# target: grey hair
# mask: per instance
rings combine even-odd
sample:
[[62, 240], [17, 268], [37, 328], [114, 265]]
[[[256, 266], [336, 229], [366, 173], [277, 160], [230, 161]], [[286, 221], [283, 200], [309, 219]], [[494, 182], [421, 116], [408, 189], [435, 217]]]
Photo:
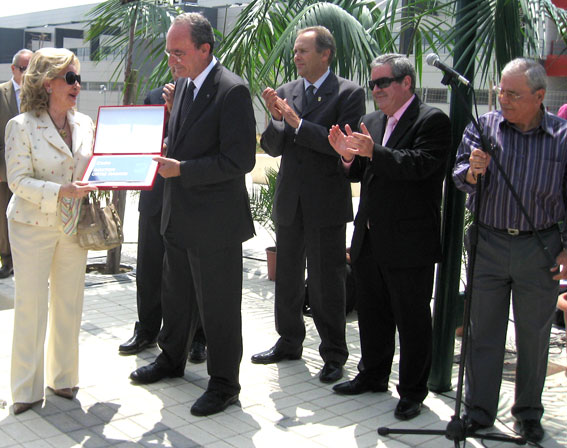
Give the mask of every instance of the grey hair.
[[177, 16], [173, 21], [171, 26], [182, 25], [188, 27], [189, 32], [191, 39], [197, 48], [206, 43], [210, 44], [210, 53], [213, 54], [214, 43], [215, 41], [212, 27], [208, 19], [200, 13], [184, 13]]
[[408, 58], [400, 54], [391, 53], [385, 54], [376, 57], [370, 64], [371, 69], [382, 65], [386, 65], [390, 66], [393, 78], [398, 78], [408, 76], [410, 76], [411, 80], [410, 91], [414, 94], [416, 83], [416, 74], [414, 66]]
[[21, 49], [14, 55], [12, 61], [12, 65], [17, 65], [19, 62], [20, 57], [25, 54], [29, 54], [32, 55], [33, 53], [34, 52], [28, 49]]
[[524, 74], [528, 85], [533, 93], [538, 90], [542, 89], [546, 90], [547, 86], [547, 75], [544, 67], [537, 61], [525, 58], [516, 58], [507, 63], [502, 71], [502, 75], [509, 74]]

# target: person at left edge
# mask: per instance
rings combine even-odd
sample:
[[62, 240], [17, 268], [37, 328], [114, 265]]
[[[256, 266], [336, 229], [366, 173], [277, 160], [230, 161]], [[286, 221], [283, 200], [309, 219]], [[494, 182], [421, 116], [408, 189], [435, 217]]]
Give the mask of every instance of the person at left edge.
[[13, 271], [13, 266], [8, 234], [8, 225], [5, 211], [12, 195], [7, 183], [6, 175], [5, 154], [5, 130], [7, 122], [12, 118], [20, 113], [20, 95], [22, 79], [23, 74], [26, 70], [33, 53], [32, 51], [23, 48], [14, 55], [11, 67], [12, 75], [12, 79], [0, 85], [0, 255], [2, 263], [0, 270], [0, 278], [6, 278], [12, 275]]
[[[165, 249], [160, 231], [163, 191], [164, 178], [158, 175], [151, 190], [141, 191], [138, 206], [139, 216], [136, 279], [138, 320], [135, 324], [134, 333], [130, 339], [119, 346], [119, 354], [124, 355], [134, 355], [148, 348], [155, 346], [162, 321], [161, 302], [162, 276], [163, 261]], [[166, 104], [168, 117], [171, 110], [175, 85], [169, 82], [165, 86], [150, 90], [144, 100], [144, 105], [161, 104]], [[206, 361], [206, 339], [200, 322], [190, 349], [189, 362], [200, 363]], [[171, 66], [170, 70], [175, 83], [180, 75]]]
[[[94, 125], [90, 118], [74, 110], [80, 90], [79, 60], [71, 51], [59, 48], [42, 48], [34, 53], [23, 79], [21, 98], [21, 114], [9, 121], [6, 130], [6, 160], [8, 184], [13, 193], [7, 212], [15, 278], [14, 321], [11, 372], [11, 386], [15, 415], [24, 412], [43, 400], [44, 392], [44, 359], [46, 368], [45, 381], [53, 393], [70, 399], [74, 397], [78, 380], [78, 343], [84, 293], [87, 250], [80, 247], [76, 234], [81, 198], [97, 187], [79, 181], [92, 154]], [[46, 353], [44, 347], [47, 327], [49, 336]]]
[[135, 383], [148, 384], [169, 377], [182, 377], [199, 314], [207, 339], [207, 369], [210, 377], [206, 391], [191, 407], [191, 414], [199, 416], [215, 414], [238, 402], [240, 389], [239, 370], [242, 354], [241, 298], [242, 294], [242, 242], [254, 236], [254, 229], [245, 182], [245, 174], [251, 171], [255, 162], [255, 121], [250, 93], [243, 80], [222, 66], [213, 55], [214, 37], [211, 24], [200, 13], [185, 13], [175, 18], [167, 34], [166, 45], [170, 65], [179, 73], [186, 73], [187, 77], [178, 79], [168, 130], [167, 157], [155, 157], [160, 165], [158, 173], [165, 178], [161, 230], [164, 237], [165, 253], [162, 301], [163, 324], [158, 339], [162, 352], [153, 363], [135, 370], [130, 377]]

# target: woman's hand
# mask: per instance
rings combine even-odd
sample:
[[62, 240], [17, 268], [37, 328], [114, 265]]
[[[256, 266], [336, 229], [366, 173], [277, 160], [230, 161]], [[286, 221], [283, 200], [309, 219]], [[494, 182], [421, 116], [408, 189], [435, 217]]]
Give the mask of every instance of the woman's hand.
[[59, 198], [67, 197], [68, 198], [81, 198], [85, 196], [92, 191], [97, 191], [97, 187], [86, 182], [79, 181], [75, 181], [61, 186], [59, 190]]

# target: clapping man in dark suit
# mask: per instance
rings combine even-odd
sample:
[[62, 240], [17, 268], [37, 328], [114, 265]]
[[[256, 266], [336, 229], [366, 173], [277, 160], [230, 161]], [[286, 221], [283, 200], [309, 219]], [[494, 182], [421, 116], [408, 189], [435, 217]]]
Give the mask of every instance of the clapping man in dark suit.
[[254, 230], [245, 183], [245, 174], [251, 171], [255, 162], [255, 119], [249, 90], [243, 80], [222, 66], [213, 55], [214, 37], [212, 27], [205, 17], [197, 13], [185, 13], [175, 18], [166, 38], [166, 49], [170, 64], [179, 76], [168, 129], [167, 157], [155, 157], [160, 165], [159, 172], [165, 179], [161, 231], [164, 237], [165, 255], [162, 300], [163, 325], [158, 340], [162, 352], [153, 363], [133, 371], [130, 379], [144, 385], [169, 377], [183, 376], [191, 339], [195, 331], [199, 312], [207, 340], [208, 352], [207, 365], [210, 378], [207, 389], [191, 408], [192, 415], [203, 416], [218, 413], [237, 402], [240, 389], [239, 368], [242, 355], [241, 301], [242, 291], [242, 242], [252, 237]]
[[434, 265], [441, 258], [440, 235], [440, 206], [447, 159], [451, 144], [449, 119], [442, 111], [423, 104], [415, 94], [415, 71], [410, 61], [402, 55], [385, 54], [372, 61], [370, 88], [379, 110], [362, 117], [358, 133], [346, 128], [346, 134], [337, 126], [332, 127], [328, 140], [342, 158], [343, 168], [352, 181], [361, 181], [361, 195], [351, 247], [351, 255], [357, 288], [358, 312], [362, 356], [359, 366], [360, 373], [352, 380], [333, 386], [336, 393], [353, 395], [368, 391], [386, 392], [395, 348], [395, 333], [398, 328], [400, 345], [399, 390], [400, 400], [395, 410], [395, 416], [400, 419], [410, 419], [420, 414], [422, 402], [428, 394], [427, 383], [431, 364], [432, 334], [430, 301], [432, 296]]
[[321, 341], [319, 351], [324, 363], [319, 377], [322, 382], [331, 383], [341, 378], [348, 353], [345, 338], [345, 296], [346, 250], [345, 240], [346, 222], [352, 220], [352, 207], [350, 186], [338, 167], [338, 157], [327, 140], [328, 130], [332, 124], [354, 126], [365, 111], [364, 91], [361, 87], [332, 73], [329, 68], [336, 50], [334, 38], [327, 28], [318, 26], [299, 30], [294, 47], [294, 59], [300, 79], [284, 85], [277, 90], [267, 88], [262, 95], [272, 117], [261, 139], [261, 147], [272, 156], [282, 156], [275, 194], [274, 219], [276, 223], [277, 251], [275, 298], [275, 322], [280, 338], [271, 349], [253, 356], [252, 363], [265, 364], [301, 358], [305, 329], [302, 313], [305, 289], [305, 268], [307, 260], [309, 297], [312, 313]]
[[[161, 300], [162, 269], [165, 249], [160, 231], [164, 178], [158, 175], [151, 190], [141, 191], [139, 201], [139, 218], [136, 278], [138, 321], [135, 325], [134, 334], [129, 340], [119, 346], [119, 353], [123, 355], [131, 355], [139, 353], [147, 348], [155, 346], [162, 321]], [[171, 112], [175, 87], [173, 83], [169, 83], [164, 86], [151, 90], [144, 100], [144, 105], [161, 104], [167, 104], [167, 115]], [[189, 360], [195, 363], [200, 363], [206, 361], [206, 339], [200, 322], [190, 349]], [[177, 80], [175, 69], [171, 67], [173, 82]]]
[[10, 277], [13, 272], [13, 268], [11, 252], [8, 233], [8, 227], [6, 215], [6, 210], [12, 194], [8, 186], [6, 174], [5, 149], [5, 129], [8, 121], [20, 113], [20, 100], [19, 96], [23, 73], [24, 73], [33, 54], [31, 50], [22, 49], [14, 55], [11, 67], [12, 75], [12, 79], [0, 85], [0, 254], [2, 265], [0, 269], [0, 279]]

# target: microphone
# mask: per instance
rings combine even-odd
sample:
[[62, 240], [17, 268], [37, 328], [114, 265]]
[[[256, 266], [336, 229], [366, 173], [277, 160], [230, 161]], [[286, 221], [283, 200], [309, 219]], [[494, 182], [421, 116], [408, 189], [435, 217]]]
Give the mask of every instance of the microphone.
[[467, 86], [471, 83], [467, 79], [452, 68], [441, 62], [438, 55], [433, 53], [429, 53], [426, 58], [426, 63], [431, 66], [433, 66], [439, 69], [443, 72], [450, 78], [455, 78], [464, 85]]

